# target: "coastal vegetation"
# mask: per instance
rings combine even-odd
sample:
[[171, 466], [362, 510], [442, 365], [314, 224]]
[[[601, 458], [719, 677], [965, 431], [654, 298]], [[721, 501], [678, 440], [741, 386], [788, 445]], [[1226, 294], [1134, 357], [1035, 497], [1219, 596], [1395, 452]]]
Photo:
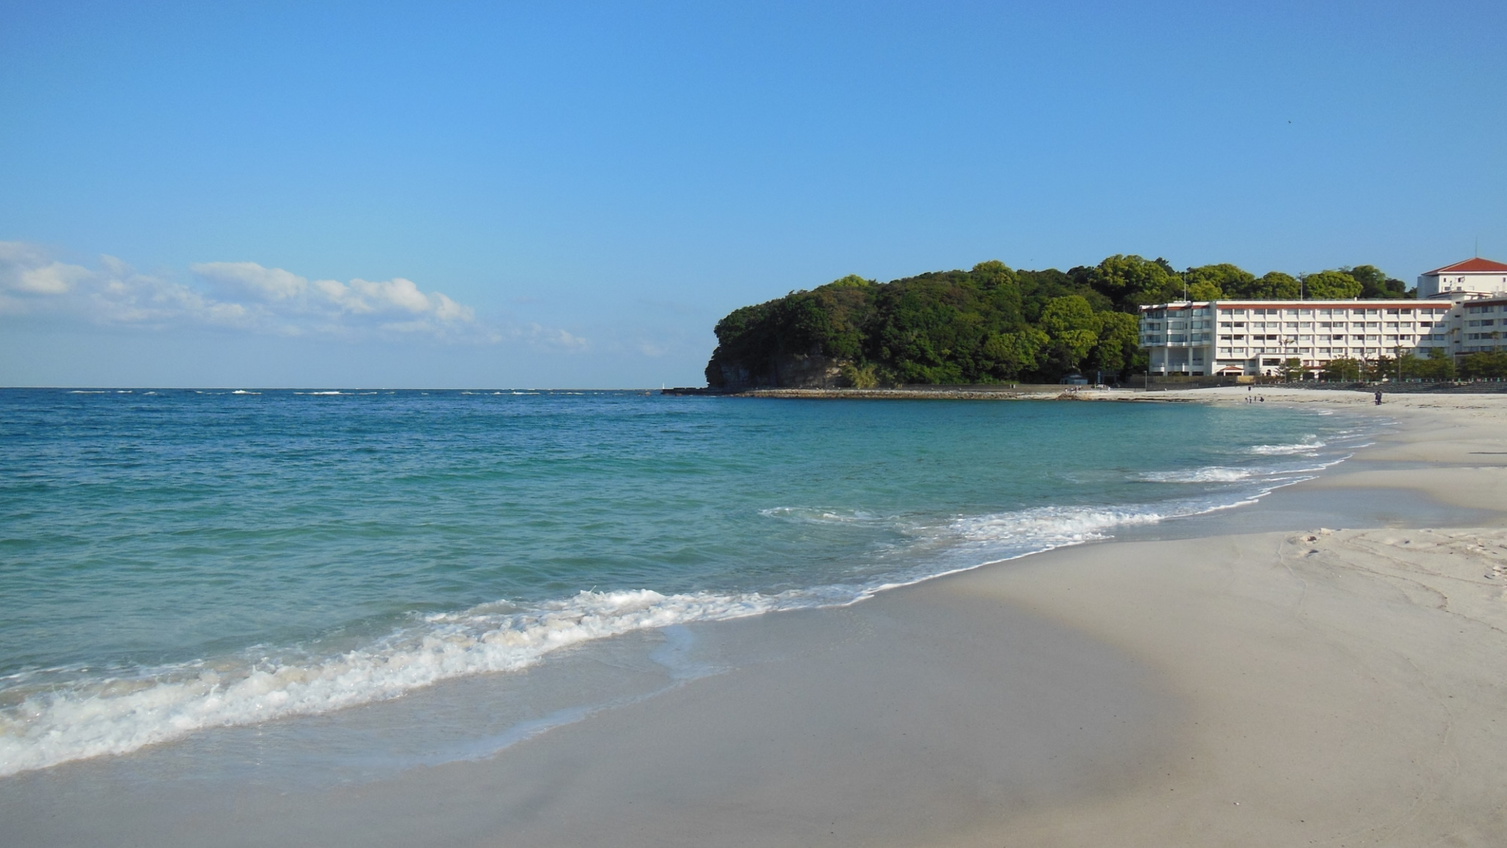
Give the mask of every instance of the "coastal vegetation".
[[[1302, 380], [1316, 377], [1330, 382], [1371, 381], [1385, 379], [1439, 382], [1462, 378], [1492, 377], [1489, 364], [1478, 354], [1468, 355], [1458, 369], [1453, 358], [1440, 349], [1434, 347], [1425, 358], [1406, 355], [1391, 357], [1383, 355], [1370, 360], [1343, 358], [1331, 360], [1321, 369], [1309, 369], [1296, 359], [1289, 359], [1280, 370], [1280, 376], [1288, 380]], [[1489, 353], [1487, 357], [1497, 356]]]
[[1367, 264], [1294, 276], [1276, 270], [1259, 277], [1228, 262], [1176, 270], [1165, 260], [1116, 254], [1093, 266], [1035, 271], [1013, 269], [999, 261], [982, 262], [970, 269], [930, 272], [885, 283], [852, 275], [764, 303], [735, 309], [715, 326], [718, 344], [705, 371], [708, 385], [714, 388], [817, 386], [946, 385], [1057, 381], [1078, 372], [1114, 383], [1145, 367], [1144, 354], [1138, 347], [1138, 312], [1141, 305], [1178, 300], [1396, 298], [1413, 296], [1404, 283]]

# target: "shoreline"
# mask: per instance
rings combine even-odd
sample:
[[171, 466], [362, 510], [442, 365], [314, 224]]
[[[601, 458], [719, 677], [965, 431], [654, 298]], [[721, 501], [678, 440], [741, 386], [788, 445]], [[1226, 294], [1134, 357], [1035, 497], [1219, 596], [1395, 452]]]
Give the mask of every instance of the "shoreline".
[[1008, 384], [965, 386], [910, 386], [866, 389], [846, 388], [764, 388], [740, 390], [701, 388], [661, 389], [660, 394], [668, 396], [695, 396], [746, 399], [751, 398], [805, 400], [1078, 400], [1136, 402], [1212, 402], [1206, 395], [1239, 392], [1242, 397], [1250, 391], [1260, 394], [1352, 394], [1371, 398], [1378, 389], [1388, 396], [1488, 396], [1507, 393], [1507, 383], [1384, 383], [1373, 384], [1281, 383], [1182, 387], [1176, 384], [1162, 384], [1151, 388], [1082, 386], [1051, 384]]
[[[1368, 411], [1400, 422], [1350, 461], [1231, 513], [1186, 520], [1160, 538], [1120, 539], [1053, 550], [887, 592], [856, 606], [689, 627], [701, 658], [729, 669], [550, 730], [484, 760], [420, 768], [371, 783], [301, 792], [287, 786], [253, 786], [233, 799], [196, 785], [90, 784], [88, 766], [40, 773], [0, 789], [0, 813], [24, 844], [202, 844], [208, 832], [242, 845], [576, 845], [605, 840], [624, 845], [1061, 845], [1492, 844], [1507, 827], [1507, 806], [1496, 791], [1507, 770], [1507, 686], [1495, 678], [1507, 635], [1499, 563], [1507, 558], [1507, 439], [1497, 433], [1507, 416], [1507, 396], [1404, 396], [1375, 408], [1365, 394], [1264, 389], [1268, 401]], [[1242, 388], [1191, 390], [1197, 402], [1246, 403]], [[1320, 513], [1344, 523], [1290, 526]], [[1410, 504], [1430, 527], [1408, 526]]]

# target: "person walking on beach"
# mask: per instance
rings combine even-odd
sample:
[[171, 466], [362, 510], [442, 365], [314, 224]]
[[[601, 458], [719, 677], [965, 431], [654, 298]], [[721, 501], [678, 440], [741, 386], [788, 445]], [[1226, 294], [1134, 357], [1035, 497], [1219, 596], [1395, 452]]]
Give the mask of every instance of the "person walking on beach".
[[1382, 392], [1379, 388], [1375, 393], [1374, 397], [1375, 399], [1375, 405], [1382, 405]]

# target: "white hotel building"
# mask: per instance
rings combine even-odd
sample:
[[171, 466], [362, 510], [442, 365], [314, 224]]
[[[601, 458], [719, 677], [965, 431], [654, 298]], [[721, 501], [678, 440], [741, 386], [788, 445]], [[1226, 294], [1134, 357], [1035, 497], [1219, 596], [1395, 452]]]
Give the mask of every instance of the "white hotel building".
[[1336, 359], [1374, 360], [1379, 356], [1411, 355], [1426, 358], [1434, 348], [1456, 356], [1477, 352], [1507, 350], [1507, 264], [1477, 258], [1431, 271], [1419, 277], [1417, 300], [1337, 300], [1180, 302], [1144, 306], [1141, 311], [1140, 345], [1148, 351], [1151, 374], [1272, 376], [1291, 359], [1315, 370]]

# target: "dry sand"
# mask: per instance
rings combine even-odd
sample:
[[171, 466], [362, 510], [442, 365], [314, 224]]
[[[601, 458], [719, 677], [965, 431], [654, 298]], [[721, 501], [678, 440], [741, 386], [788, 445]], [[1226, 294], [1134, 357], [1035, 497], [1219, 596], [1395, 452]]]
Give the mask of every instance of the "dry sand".
[[[774, 616], [696, 629], [702, 644], [721, 652], [734, 669], [552, 731], [481, 762], [456, 763], [359, 786], [295, 793], [268, 787], [227, 798], [193, 789], [117, 785], [89, 790], [59, 769], [0, 792], [0, 842], [18, 845], [134, 845], [1120, 846], [1507, 845], [1507, 500], [1507, 396], [1391, 396], [1377, 409], [1366, 394], [1265, 390], [1266, 402], [1352, 407], [1401, 422], [1353, 462], [1208, 525], [1226, 535], [1166, 541], [1124, 541], [1063, 549], [893, 592], [849, 609]], [[1373, 491], [1403, 492], [1432, 526], [1368, 508]], [[1347, 523], [1303, 524], [1302, 504], [1319, 501]], [[1244, 403], [1244, 389], [1189, 393], [1202, 402]], [[1279, 532], [1240, 532], [1274, 515], [1292, 524]]]

